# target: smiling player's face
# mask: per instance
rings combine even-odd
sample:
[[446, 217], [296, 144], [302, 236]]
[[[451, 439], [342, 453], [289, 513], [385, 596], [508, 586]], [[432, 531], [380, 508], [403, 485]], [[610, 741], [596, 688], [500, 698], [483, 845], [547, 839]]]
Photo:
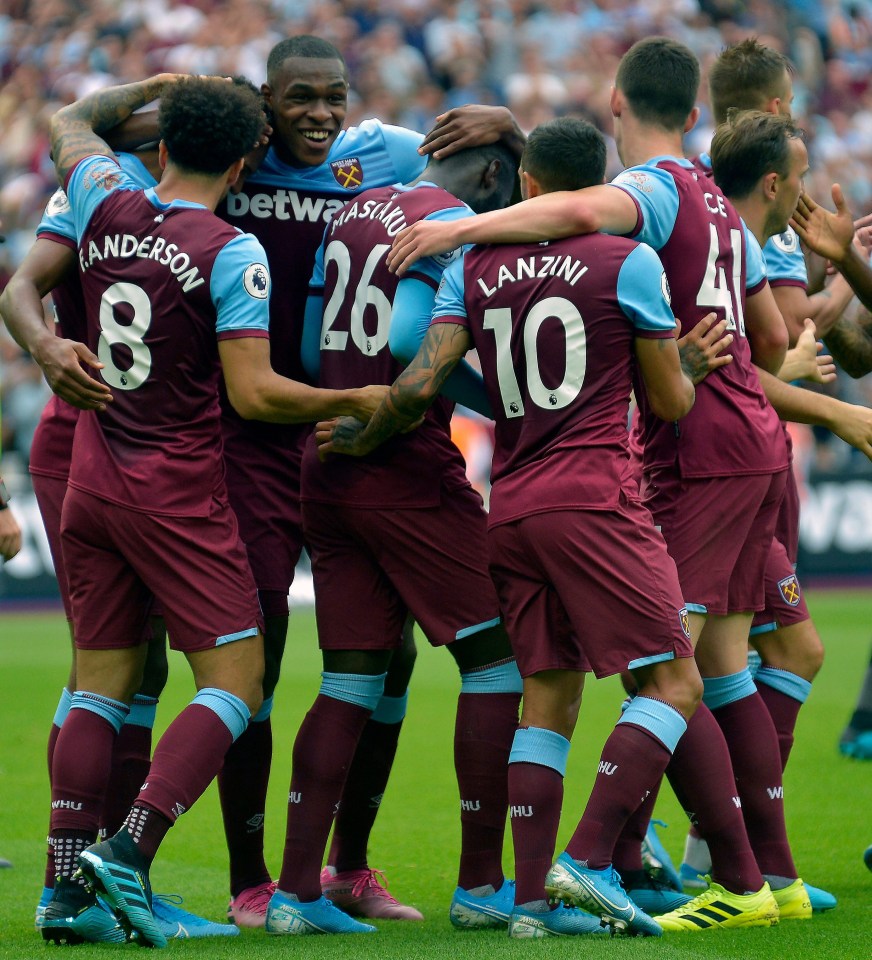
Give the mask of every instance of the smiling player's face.
[[343, 125], [347, 111], [348, 85], [344, 65], [338, 60], [303, 57], [294, 57], [286, 60], [272, 78], [273, 83], [265, 85], [263, 89], [273, 115], [273, 145], [282, 161], [295, 165], [317, 166], [324, 162]]

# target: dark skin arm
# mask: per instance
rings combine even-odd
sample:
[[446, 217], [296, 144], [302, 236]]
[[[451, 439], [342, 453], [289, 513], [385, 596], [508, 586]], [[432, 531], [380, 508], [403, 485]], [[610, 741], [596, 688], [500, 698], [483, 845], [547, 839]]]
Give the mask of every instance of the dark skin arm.
[[471, 104], [454, 108], [437, 117], [434, 126], [426, 136], [419, 150], [422, 155], [432, 154], [437, 159], [449, 156], [463, 149], [502, 141], [520, 159], [526, 140], [512, 113], [505, 107]]
[[446, 379], [472, 345], [468, 330], [461, 325], [450, 323], [435, 323], [430, 326], [416, 356], [394, 383], [367, 425], [351, 418], [317, 423], [315, 436], [319, 447], [319, 456], [323, 458], [329, 453], [342, 453], [355, 456], [364, 456], [395, 434], [410, 429], [418, 422], [435, 400]]
[[127, 118], [136, 110], [159, 97], [165, 88], [179, 78], [174, 74], [161, 74], [145, 81], [103, 89], [61, 109], [52, 117], [50, 130], [52, 155], [59, 180], [64, 184], [69, 173], [80, 160], [91, 155], [113, 156], [112, 150], [102, 136]]
[[78, 408], [102, 410], [111, 399], [110, 388], [86, 374], [80, 360], [100, 369], [104, 365], [85, 345], [56, 335], [52, 325], [47, 324], [41, 299], [77, 269], [75, 250], [48, 238], [38, 238], [0, 296], [0, 312], [12, 336], [23, 349], [30, 353], [41, 368], [50, 388], [65, 401]]
[[840, 317], [824, 337], [825, 344], [841, 367], [853, 378], [860, 378], [872, 371], [872, 316], [866, 308], [860, 310], [855, 318], [844, 316]]

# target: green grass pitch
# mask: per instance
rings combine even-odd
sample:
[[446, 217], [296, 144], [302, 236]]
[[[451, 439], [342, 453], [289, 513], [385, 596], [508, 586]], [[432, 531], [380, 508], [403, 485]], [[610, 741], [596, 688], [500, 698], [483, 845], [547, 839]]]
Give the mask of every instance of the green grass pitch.
[[[378, 934], [365, 937], [269, 938], [260, 931], [245, 931], [234, 940], [173, 941], [168, 950], [179, 956], [261, 958], [293, 956], [345, 958], [494, 958], [525, 955], [684, 958], [830, 958], [862, 960], [872, 959], [872, 875], [862, 863], [862, 852], [872, 841], [872, 764], [846, 760], [837, 753], [836, 740], [853, 706], [872, 640], [872, 598], [859, 593], [812, 593], [809, 603], [827, 647], [827, 662], [800, 717], [797, 741], [785, 779], [789, 827], [800, 872], [811, 882], [838, 895], [839, 909], [809, 922], [787, 922], [773, 929], [668, 936], [658, 941], [624, 940], [513, 942], [500, 932], [460, 933], [450, 927], [446, 911], [455, 882], [458, 847], [457, 793], [451, 765], [453, 709], [458, 683], [452, 658], [422, 642], [394, 774], [371, 842], [370, 863], [386, 871], [392, 891], [425, 912], [424, 924], [380, 922]], [[0, 958], [45, 957], [49, 949], [32, 929], [33, 912], [41, 887], [49, 797], [45, 767], [45, 740], [68, 663], [66, 626], [60, 614], [0, 615], [0, 681], [3, 737], [0, 752], [0, 855], [13, 861], [14, 869], [0, 871]], [[226, 856], [214, 786], [168, 835], [152, 872], [156, 891], [185, 895], [185, 907], [221, 920], [227, 901]], [[277, 875], [280, 863], [293, 736], [317, 689], [319, 665], [311, 613], [294, 613], [274, 715], [275, 751], [266, 827], [268, 862]], [[588, 683], [566, 782], [565, 813], [558, 844], [565, 843], [585, 801], [601, 746], [622, 699], [617, 680]], [[190, 673], [180, 656], [172, 654], [170, 682], [159, 707], [158, 726], [166, 725], [193, 695]], [[677, 863], [683, 846], [684, 818], [666, 786], [656, 813], [671, 826], [661, 834]], [[113, 951], [137, 952], [133, 945], [74, 947], [76, 958], [107, 956]], [[505, 864], [511, 876], [511, 849], [507, 842]]]

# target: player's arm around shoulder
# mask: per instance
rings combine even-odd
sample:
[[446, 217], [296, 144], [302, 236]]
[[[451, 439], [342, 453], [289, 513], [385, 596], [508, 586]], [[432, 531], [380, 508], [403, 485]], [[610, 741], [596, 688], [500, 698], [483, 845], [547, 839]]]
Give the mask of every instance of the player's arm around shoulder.
[[220, 359], [230, 402], [242, 418], [281, 423], [308, 423], [323, 418], [348, 415], [367, 420], [378, 406], [388, 388], [382, 384], [347, 390], [328, 390], [313, 387], [279, 375], [272, 369], [270, 360], [269, 319], [270, 277], [263, 248], [250, 234], [239, 234], [225, 246], [216, 258], [212, 272], [211, 293], [217, 316], [216, 326]]
[[636, 356], [650, 406], [655, 415], [665, 420], [678, 420], [689, 412], [695, 400], [695, 385], [683, 370], [677, 342], [675, 337], [677, 324], [670, 305], [669, 288], [661, 262], [654, 250], [644, 244], [637, 244], [625, 260], [618, 275], [617, 293], [620, 306], [634, 327]]
[[50, 125], [51, 150], [59, 180], [63, 186], [70, 172], [81, 159], [93, 155], [115, 156], [101, 135], [126, 119], [137, 109], [159, 97], [165, 88], [180, 78], [174, 74], [161, 74], [144, 81], [102, 89], [63, 108], [53, 115]]
[[74, 248], [41, 236], [34, 244], [0, 296], [0, 313], [15, 341], [31, 354], [39, 365], [51, 389], [65, 401], [78, 408], [102, 410], [112, 398], [108, 387], [87, 374], [80, 361], [99, 369], [103, 364], [84, 344], [57, 336], [53, 327], [46, 319], [42, 298], [76, 270], [77, 264]]

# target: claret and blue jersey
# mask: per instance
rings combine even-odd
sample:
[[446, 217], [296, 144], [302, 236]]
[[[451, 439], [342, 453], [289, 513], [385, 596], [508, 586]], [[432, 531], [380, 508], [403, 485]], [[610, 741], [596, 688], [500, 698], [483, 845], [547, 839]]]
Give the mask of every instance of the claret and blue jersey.
[[269, 275], [262, 246], [252, 237], [221, 223], [207, 207], [181, 200], [163, 203], [153, 188], [143, 191], [111, 157], [85, 157], [70, 173], [66, 187], [75, 226], [88, 329], [87, 342], [105, 365], [98, 374], [112, 387], [114, 400], [104, 413], [83, 413], [77, 427], [70, 484], [113, 502], [168, 515], [207, 515], [213, 491], [224, 481], [218, 426], [219, 337], [268, 336]]

